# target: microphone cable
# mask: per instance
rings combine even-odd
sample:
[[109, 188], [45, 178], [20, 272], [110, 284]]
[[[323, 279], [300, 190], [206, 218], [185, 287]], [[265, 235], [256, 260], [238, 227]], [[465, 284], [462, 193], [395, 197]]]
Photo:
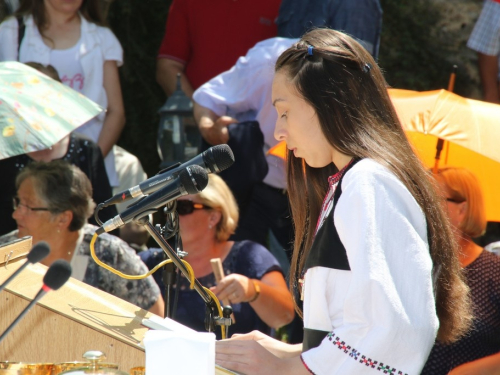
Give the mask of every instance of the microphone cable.
[[[111, 272], [116, 275], [122, 278], [132, 280], [138, 280], [143, 279], [151, 275], [166, 264], [173, 262], [171, 259], [164, 260], [147, 273], [142, 275], [128, 275], [123, 273], [104, 263], [99, 259], [95, 253], [95, 243], [99, 234], [95, 233], [94, 234], [90, 243], [90, 251], [92, 259], [100, 266]], [[190, 289], [194, 289], [195, 281], [194, 271], [189, 263], [181, 258], [181, 261], [188, 271], [190, 283]], [[202, 285], [203, 290], [211, 297], [216, 306], [219, 313], [219, 316], [223, 316], [222, 308], [218, 299], [214, 293], [209, 289], [203, 286]], [[221, 337], [225, 340], [225, 331], [221, 325]]]

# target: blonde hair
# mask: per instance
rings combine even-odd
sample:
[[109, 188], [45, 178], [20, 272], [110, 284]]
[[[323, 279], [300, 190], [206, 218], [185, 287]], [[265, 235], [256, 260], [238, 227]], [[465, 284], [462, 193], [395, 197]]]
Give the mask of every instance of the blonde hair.
[[464, 233], [471, 237], [477, 237], [485, 233], [486, 227], [486, 216], [483, 196], [480, 184], [478, 179], [472, 172], [465, 168], [453, 167], [445, 167], [439, 169], [437, 178], [445, 184], [449, 191], [451, 196], [449, 197], [459, 202], [466, 201], [466, 210], [465, 219], [459, 229]]
[[197, 195], [200, 199], [201, 203], [221, 212], [221, 219], [217, 225], [216, 230], [216, 237], [219, 242], [226, 241], [235, 231], [238, 223], [239, 217], [238, 207], [233, 194], [228, 186], [220, 176], [210, 173], [207, 187]]

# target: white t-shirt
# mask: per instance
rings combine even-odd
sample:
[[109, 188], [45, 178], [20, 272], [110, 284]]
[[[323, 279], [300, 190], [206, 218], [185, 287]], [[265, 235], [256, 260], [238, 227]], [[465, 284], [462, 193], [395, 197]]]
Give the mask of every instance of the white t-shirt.
[[50, 58], [51, 64], [57, 71], [62, 82], [62, 83], [83, 94], [85, 83], [85, 76], [79, 57], [79, 50], [82, 44], [80, 39], [74, 46], [63, 50], [54, 49], [50, 51]]
[[269, 167], [269, 171], [263, 182], [274, 187], [282, 189], [286, 188], [285, 169], [284, 161], [279, 157], [267, 154], [270, 148], [274, 146], [279, 142], [274, 138], [274, 129], [277, 119], [277, 114], [272, 104], [272, 95], [271, 91], [274, 74], [274, 67], [277, 57], [299, 39], [279, 38], [271, 38], [260, 42], [250, 49], [246, 55], [239, 58], [237, 62], [230, 70], [220, 74], [198, 88], [192, 96], [195, 102], [211, 110], [219, 116], [227, 115], [234, 117], [240, 122], [255, 120], [259, 122], [260, 128], [264, 136], [264, 150]]
[[[104, 80], [104, 61], [116, 61], [118, 66], [122, 66], [123, 58], [123, 50], [117, 38], [109, 28], [99, 26], [86, 20], [82, 15], [81, 20], [81, 38], [77, 49], [78, 59], [81, 65], [85, 82], [81, 93], [106, 109], [109, 104], [103, 84]], [[46, 65], [55, 65], [58, 61], [53, 61], [51, 53], [53, 50], [45, 44], [35, 24], [32, 16], [27, 16], [25, 20], [26, 30], [20, 47], [19, 60], [18, 56], [18, 22], [16, 18], [10, 17], [0, 24], [0, 61], [37, 62]], [[93, 120], [76, 129], [75, 132], [82, 134], [97, 142], [104, 122], [105, 114], [104, 111]], [[109, 180], [111, 186], [118, 186], [119, 182], [115, 167], [115, 161], [112, 149], [105, 158], [105, 165]]]

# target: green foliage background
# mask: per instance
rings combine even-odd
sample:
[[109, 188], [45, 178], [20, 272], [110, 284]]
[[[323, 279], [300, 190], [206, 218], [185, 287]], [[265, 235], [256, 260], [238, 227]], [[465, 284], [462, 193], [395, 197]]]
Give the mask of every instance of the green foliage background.
[[[379, 60], [379, 64], [383, 70], [387, 81], [392, 87], [423, 91], [436, 89], [447, 88], [450, 74], [455, 63], [455, 52], [452, 47], [436, 35], [435, 26], [441, 18], [437, 3], [426, 0], [403, 1], [399, 0], [381, 0], [384, 13]], [[458, 95], [469, 96], [473, 83], [470, 77], [459, 68], [454, 90]]]
[[120, 69], [121, 82], [127, 120], [125, 129], [119, 141], [120, 145], [137, 156], [141, 161], [146, 172], [150, 176], [156, 174], [159, 169], [160, 159], [157, 151], [156, 142], [159, 119], [157, 112], [167, 98], [155, 80], [156, 58], [159, 47], [163, 38], [170, 0], [116, 0], [111, 4], [107, 18], [109, 25], [119, 39], [124, 49], [124, 64]]
[[[160, 161], [156, 148], [158, 120], [157, 109], [167, 100], [155, 79], [156, 56], [163, 36], [170, 0], [115, 0], [109, 8], [108, 19], [109, 24], [123, 45], [125, 53], [125, 63], [120, 72], [127, 119], [127, 124], [120, 140], [119, 144], [139, 157], [148, 175], [157, 173]], [[439, 20], [438, 6], [428, 0], [414, 0], [410, 1], [392, 0], [381, 0], [384, 13], [379, 62], [389, 84], [393, 87], [417, 90], [446, 89], [453, 61], [450, 60], [450, 48], [433, 34], [432, 26]], [[456, 93], [466, 96], [471, 91], [471, 79], [462, 73], [454, 88]]]

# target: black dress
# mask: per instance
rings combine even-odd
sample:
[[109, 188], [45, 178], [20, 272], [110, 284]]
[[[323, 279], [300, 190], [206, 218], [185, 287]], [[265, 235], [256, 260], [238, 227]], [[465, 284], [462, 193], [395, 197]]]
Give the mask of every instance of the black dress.
[[444, 375], [459, 365], [479, 359], [500, 352], [500, 257], [484, 250], [476, 260], [464, 268], [467, 283], [469, 287], [473, 304], [474, 322], [471, 330], [466, 336], [453, 344], [447, 345], [436, 343], [433, 348], [422, 372], [423, 375]]
[[[87, 176], [92, 184], [93, 192], [93, 200], [98, 204], [105, 201], [112, 196], [112, 190], [107, 175], [104, 164], [104, 160], [99, 147], [96, 143], [81, 135], [72, 133], [70, 136], [70, 140], [66, 154], [61, 159], [79, 167]], [[12, 199], [16, 194], [15, 180], [18, 173], [28, 164], [34, 161], [27, 154], [24, 154], [1, 160], [0, 161], [0, 176], [1, 180], [0, 187], [0, 235], [6, 234], [17, 228], [16, 221], [12, 218], [13, 208]], [[115, 206], [110, 206], [100, 211], [99, 215], [100, 219], [104, 221], [117, 215], [117, 211]], [[92, 217], [89, 222], [96, 225], [94, 218]]]
[[[268, 273], [274, 271], [282, 271], [276, 258], [265, 248], [261, 245], [251, 241], [235, 241], [230, 252], [222, 264], [225, 276], [234, 273], [243, 275], [253, 279], [260, 279]], [[199, 332], [205, 332], [205, 303], [195, 290], [189, 288], [189, 281], [181, 274], [179, 285], [179, 292], [177, 308], [174, 320]], [[229, 337], [235, 333], [248, 333], [255, 329], [268, 334], [271, 330], [258, 316], [249, 303], [232, 304], [236, 322], [229, 327]], [[165, 259], [164, 250], [153, 248], [139, 253], [141, 260], [151, 269]], [[214, 273], [198, 278], [198, 280], [203, 286], [209, 288], [216, 285]], [[166, 293], [161, 270], [154, 273], [153, 276], [158, 284], [162, 293]], [[221, 339], [221, 331], [218, 326], [215, 331], [217, 339]], [[171, 305], [175, 304], [172, 297]]]

